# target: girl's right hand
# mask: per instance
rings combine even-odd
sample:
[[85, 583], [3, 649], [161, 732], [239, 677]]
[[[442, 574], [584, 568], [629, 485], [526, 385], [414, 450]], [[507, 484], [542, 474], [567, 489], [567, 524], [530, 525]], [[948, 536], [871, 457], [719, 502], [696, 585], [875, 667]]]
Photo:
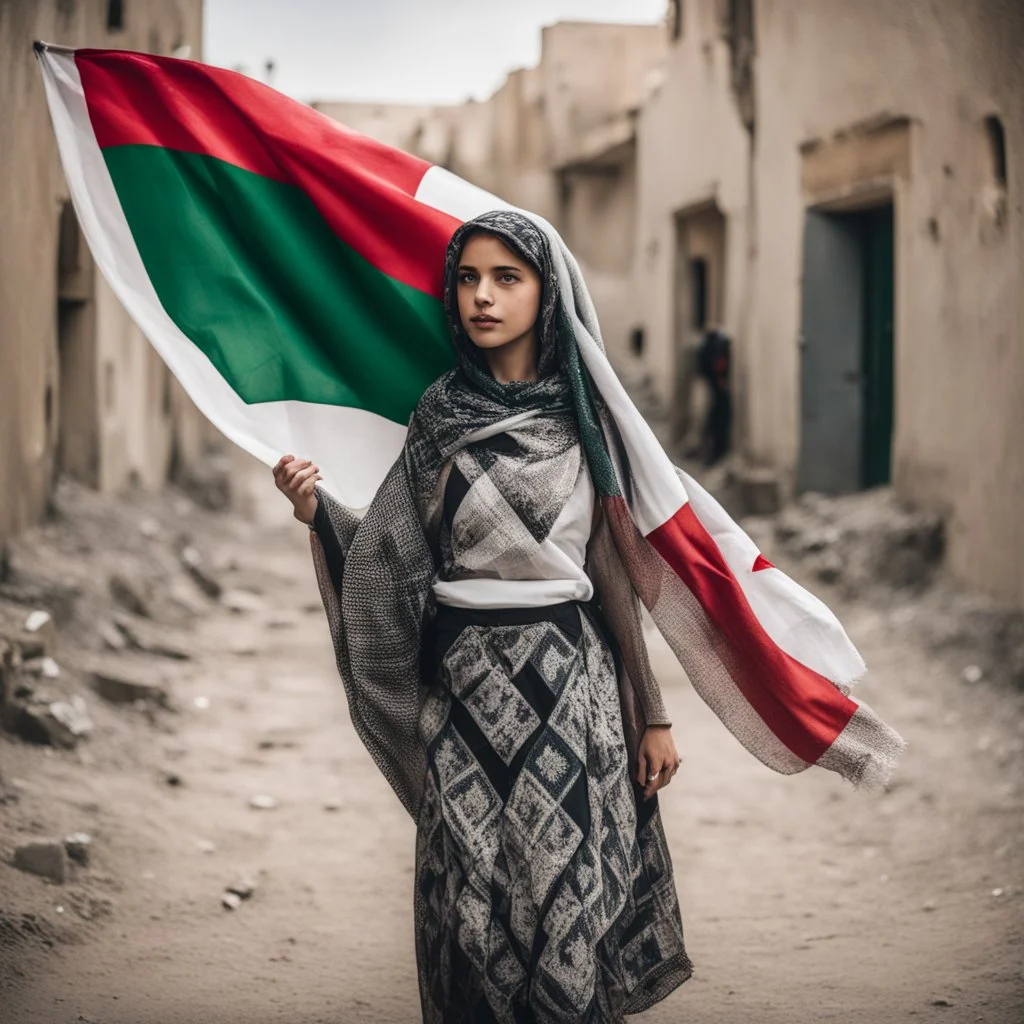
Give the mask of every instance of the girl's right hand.
[[285, 454], [272, 469], [276, 486], [291, 501], [295, 518], [308, 525], [312, 524], [318, 501], [315, 489], [316, 482], [321, 479], [318, 468], [309, 459], [296, 459], [292, 454]]

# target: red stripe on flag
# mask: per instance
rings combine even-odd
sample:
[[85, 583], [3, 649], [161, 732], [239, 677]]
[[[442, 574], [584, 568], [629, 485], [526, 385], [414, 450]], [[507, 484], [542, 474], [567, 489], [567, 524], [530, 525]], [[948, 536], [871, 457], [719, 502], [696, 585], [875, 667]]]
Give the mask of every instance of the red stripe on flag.
[[717, 545], [687, 503], [671, 519], [646, 537], [700, 602], [712, 623], [728, 642], [742, 671], [733, 673], [735, 684], [780, 741], [803, 760], [813, 764], [825, 753], [849, 721], [858, 707], [829, 680], [800, 663], [780, 649], [759, 622]]
[[759, 553], [758, 554], [752, 566], [752, 572], [756, 572], [771, 568], [775, 568], [774, 564], [769, 561], [763, 554]]
[[430, 164], [337, 124], [311, 108], [241, 74], [190, 61], [133, 52], [84, 49], [74, 53], [94, 131], [100, 148], [134, 144], [150, 145], [213, 157], [260, 175], [292, 185], [305, 192], [338, 237], [387, 275], [439, 298], [442, 294], [445, 246], [459, 221], [412, 198]]

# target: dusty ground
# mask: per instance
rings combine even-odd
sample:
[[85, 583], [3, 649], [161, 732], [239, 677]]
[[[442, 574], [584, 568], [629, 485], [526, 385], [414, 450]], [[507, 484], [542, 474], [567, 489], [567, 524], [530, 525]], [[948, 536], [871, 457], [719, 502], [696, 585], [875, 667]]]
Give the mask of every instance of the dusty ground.
[[[6, 1024], [360, 1024], [412, 1024], [419, 1019], [411, 923], [413, 827], [352, 730], [313, 579], [305, 529], [284, 516], [211, 516], [192, 511], [184, 519], [191, 537], [213, 555], [225, 584], [262, 592], [254, 610], [234, 613], [210, 600], [185, 635], [195, 658], [170, 666], [175, 712], [113, 707], [90, 695], [94, 734], [75, 751], [56, 751], [0, 736], [0, 986], [0, 1019]], [[962, 681], [963, 654], [930, 654], [914, 629], [912, 601], [838, 607], [873, 671], [860, 694], [911, 743], [895, 783], [887, 793], [868, 797], [817, 769], [789, 779], [767, 770], [742, 749], [692, 691], [662, 643], [651, 641], [685, 764], [662, 800], [695, 977], [637, 1021], [731, 1024], [922, 1021], [1020, 1022], [1024, 1017], [1024, 699], [1004, 684]], [[93, 834], [93, 860], [61, 887], [14, 869], [8, 861], [16, 843], [81, 830]], [[256, 878], [256, 893], [233, 911], [221, 906], [222, 891], [242, 873]], [[248, 805], [253, 794], [272, 795], [277, 808], [257, 811]], [[164, 508], [163, 530], [181, 526]]]

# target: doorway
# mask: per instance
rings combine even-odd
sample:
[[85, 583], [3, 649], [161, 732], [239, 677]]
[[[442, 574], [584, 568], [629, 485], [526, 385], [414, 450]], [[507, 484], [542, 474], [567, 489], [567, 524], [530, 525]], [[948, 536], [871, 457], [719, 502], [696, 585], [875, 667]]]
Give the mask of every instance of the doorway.
[[808, 210], [805, 226], [802, 305], [801, 366], [801, 439], [797, 489], [842, 494], [890, 482], [894, 415], [894, 215], [892, 202], [869, 209], [839, 213]]
[[700, 428], [709, 400], [699, 382], [696, 370], [697, 349], [706, 330], [722, 323], [724, 296], [726, 221], [718, 207], [713, 201], [677, 214], [675, 220], [676, 234], [674, 268], [674, 292], [673, 328], [675, 375], [671, 411], [672, 436], [686, 449], [695, 448], [699, 442]]
[[57, 268], [57, 328], [59, 376], [56, 415], [56, 447], [55, 474], [63, 473], [95, 488], [99, 479], [99, 416], [97, 400], [95, 321], [93, 296], [94, 266], [71, 202], [65, 202], [60, 217]]

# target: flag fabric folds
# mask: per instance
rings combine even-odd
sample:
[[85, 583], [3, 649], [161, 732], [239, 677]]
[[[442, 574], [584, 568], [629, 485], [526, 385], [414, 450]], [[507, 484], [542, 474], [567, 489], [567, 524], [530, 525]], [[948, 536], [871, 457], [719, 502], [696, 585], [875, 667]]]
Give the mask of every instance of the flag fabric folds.
[[[39, 49], [39, 58], [62, 162], [83, 234], [112, 289], [203, 413], [229, 438], [270, 466], [286, 451], [312, 458], [321, 469], [324, 488], [347, 507], [365, 509], [401, 450], [410, 414], [426, 387], [454, 362], [442, 311], [444, 253], [448, 240], [461, 222], [507, 204], [445, 170], [356, 133], [246, 76], [194, 62], [124, 51]], [[700, 485], [671, 462], [623, 389], [605, 354], [594, 308], [575, 260], [552, 225], [534, 216], [548, 235], [560, 277], [564, 311], [578, 336], [580, 364], [571, 370], [599, 393], [622, 451], [616, 455], [605, 428], [584, 439], [591, 465], [606, 466], [594, 479], [633, 586], [703, 698], [746, 748], [778, 772], [793, 773], [817, 763], [860, 786], [877, 787], [888, 779], [906, 743], [850, 692], [865, 664], [829, 608], [764, 558], [750, 538]]]

